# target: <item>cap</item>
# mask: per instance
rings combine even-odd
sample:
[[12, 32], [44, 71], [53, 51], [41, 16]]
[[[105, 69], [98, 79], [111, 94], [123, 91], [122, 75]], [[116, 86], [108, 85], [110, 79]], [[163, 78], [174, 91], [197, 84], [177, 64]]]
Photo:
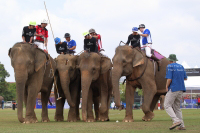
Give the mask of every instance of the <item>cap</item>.
[[36, 22], [34, 21], [32, 21], [28, 24], [34, 26], [36, 25]]
[[72, 36], [68, 33], [65, 33], [64, 38], [70, 37]]
[[89, 32], [84, 32], [83, 35], [84, 37], [90, 34]]
[[91, 28], [89, 31], [89, 33], [96, 33], [95, 29]]
[[138, 29], [143, 28], [145, 28], [145, 25], [144, 24], [140, 24]]
[[61, 42], [60, 38], [56, 37], [54, 40], [56, 45], [60, 43]]

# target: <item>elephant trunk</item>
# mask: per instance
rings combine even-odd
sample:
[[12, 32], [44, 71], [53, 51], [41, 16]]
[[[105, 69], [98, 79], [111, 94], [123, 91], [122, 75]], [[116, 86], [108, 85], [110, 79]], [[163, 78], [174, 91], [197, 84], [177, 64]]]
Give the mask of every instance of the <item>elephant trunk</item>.
[[119, 82], [120, 77], [121, 79], [122, 69], [121, 68], [117, 68], [113, 67], [112, 74], [112, 81], [114, 96], [115, 100], [115, 104], [118, 108], [119, 107], [121, 106], [120, 101], [120, 97]]
[[21, 72], [20, 70], [15, 71], [16, 88], [17, 94], [17, 99], [18, 105], [17, 109], [18, 107], [17, 111], [18, 119], [22, 124], [24, 122], [23, 113], [23, 103], [25, 90], [25, 86], [28, 76], [28, 74], [22, 71], [24, 71], [23, 68]]
[[83, 71], [81, 74], [81, 78], [82, 92], [82, 117], [83, 121], [86, 121], [87, 119], [87, 110], [88, 96], [89, 91], [92, 80], [90, 77], [88, 72], [87, 71]]
[[70, 106], [70, 107], [74, 107], [75, 105], [72, 101], [69, 88], [70, 83], [70, 79], [68, 71], [64, 71], [66, 72], [59, 72], [61, 84], [63, 91], [68, 103]]

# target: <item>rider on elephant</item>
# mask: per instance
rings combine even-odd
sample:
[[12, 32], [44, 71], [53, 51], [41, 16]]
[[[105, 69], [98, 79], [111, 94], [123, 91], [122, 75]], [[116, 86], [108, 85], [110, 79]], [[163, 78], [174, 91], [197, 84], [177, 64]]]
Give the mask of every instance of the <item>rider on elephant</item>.
[[145, 49], [146, 53], [146, 56], [154, 60], [155, 62], [156, 60], [159, 64], [160, 66], [160, 62], [161, 63], [159, 59], [151, 53], [152, 45], [152, 41], [151, 34], [149, 29], [145, 29], [145, 25], [144, 24], [140, 24], [138, 29], [143, 33], [141, 34], [139, 33], [140, 36], [142, 36], [142, 41], [143, 47], [141, 48]]
[[95, 29], [91, 28], [89, 31], [90, 35], [95, 38], [96, 38], [96, 42], [98, 46], [98, 52], [102, 53], [101, 54], [106, 56], [106, 55], [105, 51], [102, 47], [101, 35], [96, 33]]
[[64, 37], [66, 40], [67, 41], [63, 41], [67, 43], [67, 46], [69, 50], [69, 54], [73, 54], [74, 55], [76, 47], [76, 41], [72, 39], [71, 40], [71, 35], [68, 33], [66, 33]]
[[129, 44], [131, 41], [131, 46], [132, 48], [139, 47], [140, 49], [140, 35], [138, 33], [138, 28], [137, 27], [133, 27], [132, 30], [133, 33], [128, 36], [128, 40], [126, 44], [126, 45], [130, 45]]
[[29, 24], [29, 26], [26, 26], [23, 28], [22, 37], [23, 42], [32, 43], [33, 43], [34, 37], [35, 31], [36, 33], [36, 27], [35, 29], [36, 22], [32, 22], [32, 20]]
[[65, 42], [61, 42], [61, 39], [57, 37], [54, 39], [55, 43], [56, 50], [58, 54], [64, 54], [69, 53], [69, 51], [67, 47], [67, 43]]
[[42, 49], [43, 51], [44, 47], [44, 44], [46, 48], [47, 47], [48, 39], [48, 29], [47, 31], [46, 27], [48, 23], [48, 21], [44, 19], [44, 20], [41, 21], [41, 25], [37, 25], [36, 28], [36, 35], [35, 33], [36, 38], [34, 43], [38, 46], [38, 48]]
[[97, 54], [98, 50], [98, 46], [96, 42], [96, 38], [91, 36], [89, 32], [84, 32], [83, 35], [85, 37], [84, 42], [84, 51], [87, 52], [85, 51], [89, 50], [89, 52], [96, 52]]

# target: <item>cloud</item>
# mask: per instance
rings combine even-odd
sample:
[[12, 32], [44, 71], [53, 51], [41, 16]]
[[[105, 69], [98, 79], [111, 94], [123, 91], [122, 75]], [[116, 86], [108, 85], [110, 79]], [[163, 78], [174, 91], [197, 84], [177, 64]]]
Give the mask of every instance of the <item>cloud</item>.
[[[63, 0], [59, 1], [46, 1], [46, 3], [54, 34], [55, 37], [60, 37], [64, 41], [63, 35], [68, 32], [77, 43], [77, 47], [76, 51], [79, 52], [83, 49], [83, 38], [82, 33], [93, 27], [102, 37], [103, 47], [106, 51], [107, 54], [111, 59], [114, 55], [115, 49], [121, 40], [126, 42], [129, 34], [131, 34], [131, 30], [133, 26], [137, 26], [143, 22], [151, 31], [153, 42], [153, 47], [165, 56], [167, 56], [172, 53], [175, 53], [179, 59], [180, 63], [185, 60], [190, 66], [200, 65], [198, 61], [200, 47], [199, 44], [199, 37], [198, 32], [200, 29], [200, 18], [199, 14], [200, 6], [200, 2], [195, 0], [190, 1], [184, 0], [176, 0], [178, 1], [170, 0], [166, 1], [160, 0], [153, 0], [149, 1], [143, 0], [108, 0], [84, 0], [86, 1], [78, 0]], [[0, 23], [1, 27], [0, 36], [1, 40], [0, 51], [1, 61], [9, 72], [11, 76], [6, 80], [10, 81], [14, 81], [14, 74], [13, 69], [10, 65], [10, 60], [7, 54], [8, 49], [13, 46], [14, 43], [21, 41], [21, 36], [22, 28], [27, 25], [31, 21], [35, 21], [39, 24], [42, 19], [47, 18], [46, 12], [42, 1], [38, 0], [34, 1], [29, 0], [25, 1], [8, 0], [0, 2], [0, 11], [1, 19]], [[58, 55], [56, 52], [50, 27], [48, 24], [47, 28], [49, 32], [49, 44], [48, 48], [51, 55], [54, 59]]]

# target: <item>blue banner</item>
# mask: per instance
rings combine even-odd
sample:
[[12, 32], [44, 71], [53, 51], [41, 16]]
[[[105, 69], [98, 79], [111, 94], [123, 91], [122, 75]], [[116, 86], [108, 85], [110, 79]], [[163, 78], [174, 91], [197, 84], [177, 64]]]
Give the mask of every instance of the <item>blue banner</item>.
[[[55, 109], [56, 107], [55, 98], [53, 97], [51, 97], [50, 100], [52, 104], [52, 107], [48, 101], [48, 109]], [[41, 99], [38, 99], [37, 97], [36, 102], [36, 109], [42, 109], [42, 104]]]

